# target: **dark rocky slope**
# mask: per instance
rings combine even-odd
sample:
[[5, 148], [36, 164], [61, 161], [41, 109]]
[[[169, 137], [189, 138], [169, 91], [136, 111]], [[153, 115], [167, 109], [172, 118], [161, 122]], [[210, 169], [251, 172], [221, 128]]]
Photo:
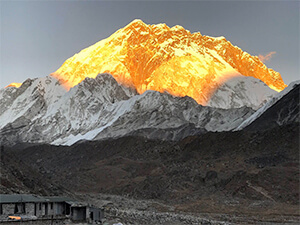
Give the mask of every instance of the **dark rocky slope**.
[[245, 128], [247, 130], [252, 130], [252, 131], [256, 130], [268, 129], [288, 124], [300, 122], [300, 115], [299, 111], [300, 107], [300, 84], [295, 84], [292, 90], [286, 94], [278, 101], [269, 108], [260, 116]]
[[[5, 154], [14, 154], [23, 164], [15, 164], [13, 170], [21, 172], [25, 177], [32, 176], [31, 171], [35, 171], [40, 174], [45, 183], [50, 181], [75, 193], [104, 193], [130, 196], [143, 199], [155, 199], [163, 201], [175, 206], [179, 210], [192, 212], [249, 213], [269, 213], [298, 215], [299, 199], [299, 122], [289, 125], [278, 127], [264, 131], [249, 131], [209, 133], [198, 136], [192, 136], [178, 142], [156, 141], [134, 136], [102, 141], [82, 142], [70, 147], [60, 147], [48, 145], [39, 145], [22, 148], [4, 148]], [[23, 169], [31, 166], [31, 170]], [[12, 164], [6, 164], [8, 168]]]
[[40, 195], [59, 195], [67, 193], [67, 190], [61, 186], [57, 185], [51, 180], [46, 176], [44, 176], [45, 172], [41, 167], [41, 170], [36, 170], [36, 168], [29, 164], [24, 163], [22, 155], [19, 155], [10, 150], [8, 150], [2, 146], [0, 154], [1, 158], [0, 163], [0, 194], [23, 193], [34, 193]]

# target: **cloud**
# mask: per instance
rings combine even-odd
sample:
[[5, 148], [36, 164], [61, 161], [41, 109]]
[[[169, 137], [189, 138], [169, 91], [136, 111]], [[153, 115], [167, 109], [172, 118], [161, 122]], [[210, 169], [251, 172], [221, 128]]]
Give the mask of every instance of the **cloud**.
[[276, 55], [276, 52], [274, 51], [272, 52], [267, 53], [269, 54], [263, 55], [259, 55], [258, 57], [263, 63], [270, 60], [272, 58], [275, 53]]

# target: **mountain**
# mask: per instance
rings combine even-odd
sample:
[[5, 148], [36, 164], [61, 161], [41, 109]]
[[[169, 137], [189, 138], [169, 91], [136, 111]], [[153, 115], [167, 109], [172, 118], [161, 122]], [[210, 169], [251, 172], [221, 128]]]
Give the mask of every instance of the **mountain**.
[[55, 78], [51, 77], [46, 77], [44, 78], [28, 79], [18, 88], [12, 86], [0, 90], [0, 128], [3, 128], [7, 124], [14, 122], [16, 126], [23, 126], [31, 120], [40, 117], [45, 113], [46, 109], [56, 102], [57, 102], [59, 98], [67, 92], [59, 83]]
[[260, 80], [250, 77], [238, 76], [231, 79], [226, 82], [219, 87], [214, 93], [211, 97], [207, 104], [207, 106], [226, 109], [233, 108], [239, 108], [245, 106], [250, 107], [255, 110], [261, 107], [274, 96], [277, 92], [269, 88], [265, 83]]
[[300, 90], [300, 80], [291, 83], [285, 90], [281, 92], [276, 95], [262, 107], [258, 110], [250, 117], [241, 124], [236, 130], [240, 130], [244, 129], [251, 130], [269, 129], [277, 126], [281, 126], [300, 122], [300, 112], [299, 114], [300, 102], [299, 98]]
[[11, 87], [17, 87], [17, 88], [21, 86], [23, 84], [21, 83], [12, 83], [8, 85], [4, 88]]
[[[81, 195], [83, 200], [100, 205], [101, 194], [112, 194], [106, 200], [117, 199], [114, 204], [107, 204], [105, 210], [108, 215], [131, 224], [196, 224], [244, 224], [287, 223], [298, 224], [299, 214], [299, 81], [286, 88], [279, 73], [267, 68], [258, 58], [249, 55], [222, 37], [216, 38], [191, 33], [180, 26], [170, 28], [163, 24], [147, 25], [137, 19], [108, 38], [99, 42], [67, 60], [62, 67], [50, 76], [25, 81], [21, 86], [14, 84], [0, 90], [0, 126], [1, 160], [0, 191], [4, 193], [29, 193], [53, 195], [62, 194]], [[192, 214], [217, 219], [224, 222], [195, 221], [191, 219]], [[160, 213], [180, 213], [175, 222], [165, 219]], [[157, 223], [147, 217], [150, 211], [156, 212], [151, 217], [161, 221]], [[128, 205], [124, 197], [133, 197]], [[145, 207], [146, 198], [151, 200], [149, 206]], [[135, 211], [142, 217], [138, 223]], [[124, 205], [135, 209], [123, 210]]]
[[286, 87], [279, 73], [267, 68], [256, 56], [252, 56], [233, 45], [223, 37], [215, 38], [191, 32], [178, 25], [171, 28], [164, 24], [151, 25], [147, 25], [140, 20], [134, 20], [125, 27], [119, 30], [106, 39], [100, 41], [77, 54], [65, 61], [61, 67], [51, 75], [57, 78], [68, 89], [83, 81], [87, 77], [95, 78], [100, 73], [110, 73], [121, 84], [136, 89], [139, 94], [143, 93], [147, 90], [153, 90], [161, 92], [167, 92], [175, 96], [189, 96], [196, 100], [200, 104], [205, 105], [215, 90], [227, 80], [240, 75], [249, 76], [260, 79], [271, 88], [277, 91], [281, 91]]
[[1, 110], [0, 141], [10, 145], [22, 142], [37, 143], [46, 143], [70, 145], [80, 140], [104, 139], [111, 137], [119, 137], [139, 133], [152, 138], [172, 140], [181, 139], [188, 135], [210, 131], [216, 131], [231, 130], [235, 128], [253, 113], [253, 109], [245, 107], [234, 109], [221, 109], [202, 106], [190, 97], [176, 97], [169, 94], [155, 91], [147, 91], [140, 95], [134, 90], [121, 85], [109, 74], [100, 74], [95, 79], [87, 78], [67, 92], [52, 76], [26, 81], [19, 89], [12, 87], [2, 90]]
[[24, 81], [23, 85], [13, 84], [0, 91], [0, 142], [6, 145], [13, 145], [19, 143], [46, 143], [58, 145], [71, 145], [81, 140], [99, 140], [129, 136], [142, 136], [150, 139], [173, 140], [181, 140], [187, 136], [205, 133], [209, 131], [227, 131], [235, 129], [260, 107], [272, 98], [277, 91], [286, 88], [279, 73], [267, 68], [258, 58], [252, 56], [233, 45], [223, 37], [213, 38], [196, 33], [192, 34], [180, 26], [170, 28], [164, 24], [146, 25], [140, 19], [133, 22], [101, 41], [70, 58], [54, 73], [47, 77]]

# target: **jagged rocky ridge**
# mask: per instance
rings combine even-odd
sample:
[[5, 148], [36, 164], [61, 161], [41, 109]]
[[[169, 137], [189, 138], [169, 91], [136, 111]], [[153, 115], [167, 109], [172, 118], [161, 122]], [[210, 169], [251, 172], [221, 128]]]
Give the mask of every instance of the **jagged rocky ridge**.
[[103, 139], [111, 137], [118, 137], [137, 134], [151, 138], [157, 138], [169, 140], [177, 140], [189, 135], [211, 131], [221, 131], [234, 129], [253, 113], [252, 109], [248, 107], [229, 109], [222, 109], [202, 106], [190, 97], [175, 97], [166, 93], [161, 93], [154, 91], [147, 91], [139, 96], [136, 91], [118, 84], [110, 74], [101, 74], [94, 79], [88, 78], [67, 92], [52, 76], [25, 81], [20, 88], [9, 87], [0, 91], [1, 99], [0, 125], [1, 133], [1, 142], [8, 145], [12, 145], [20, 142], [39, 143], [65, 144], [69, 145], [83, 139]]
[[70, 145], [80, 140], [96, 140], [133, 135], [143, 136], [151, 139], [174, 140], [179, 140], [187, 136], [213, 131], [226, 131], [235, 129], [253, 113], [256, 109], [273, 96], [274, 92], [267, 87], [263, 82], [251, 77], [238, 77], [224, 84], [215, 94], [209, 103], [212, 107], [203, 106], [198, 104], [191, 97], [175, 97], [167, 93], [162, 93], [154, 91], [147, 91], [140, 95], [135, 90], [121, 85], [109, 74], [102, 74], [94, 78], [88, 78], [67, 92], [52, 76], [25, 81], [20, 88], [11, 87], [0, 90], [1, 102], [0, 121], [1, 143], [8, 145], [27, 142], [32, 143], [49, 143], [57, 145]]

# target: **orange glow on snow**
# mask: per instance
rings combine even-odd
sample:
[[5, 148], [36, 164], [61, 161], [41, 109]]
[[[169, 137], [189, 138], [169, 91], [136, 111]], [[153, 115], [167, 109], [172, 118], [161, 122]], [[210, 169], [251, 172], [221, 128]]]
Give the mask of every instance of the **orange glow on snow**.
[[21, 83], [12, 83], [8, 85], [4, 88], [10, 87], [14, 87], [18, 88], [23, 84]]
[[153, 90], [161, 92], [167, 92], [175, 96], [189, 96], [196, 100], [199, 104], [205, 105], [215, 90], [221, 85], [220, 81], [225, 81], [237, 75], [251, 76], [262, 80], [273, 89], [278, 91], [283, 90], [286, 86], [283, 82], [280, 74], [264, 66], [258, 58], [252, 56], [233, 45], [224, 38], [214, 38], [207, 36], [203, 36], [199, 33], [192, 33], [180, 26], [175, 26], [171, 28], [164, 24], [150, 25], [146, 25], [140, 20], [134, 20], [130, 24], [114, 33], [109, 37], [87, 48], [65, 61], [61, 67], [51, 75], [59, 80], [67, 90], [79, 83], [87, 77], [94, 78], [100, 73], [110, 73], [119, 83], [129, 87], [135, 88], [140, 94], [147, 90]]

